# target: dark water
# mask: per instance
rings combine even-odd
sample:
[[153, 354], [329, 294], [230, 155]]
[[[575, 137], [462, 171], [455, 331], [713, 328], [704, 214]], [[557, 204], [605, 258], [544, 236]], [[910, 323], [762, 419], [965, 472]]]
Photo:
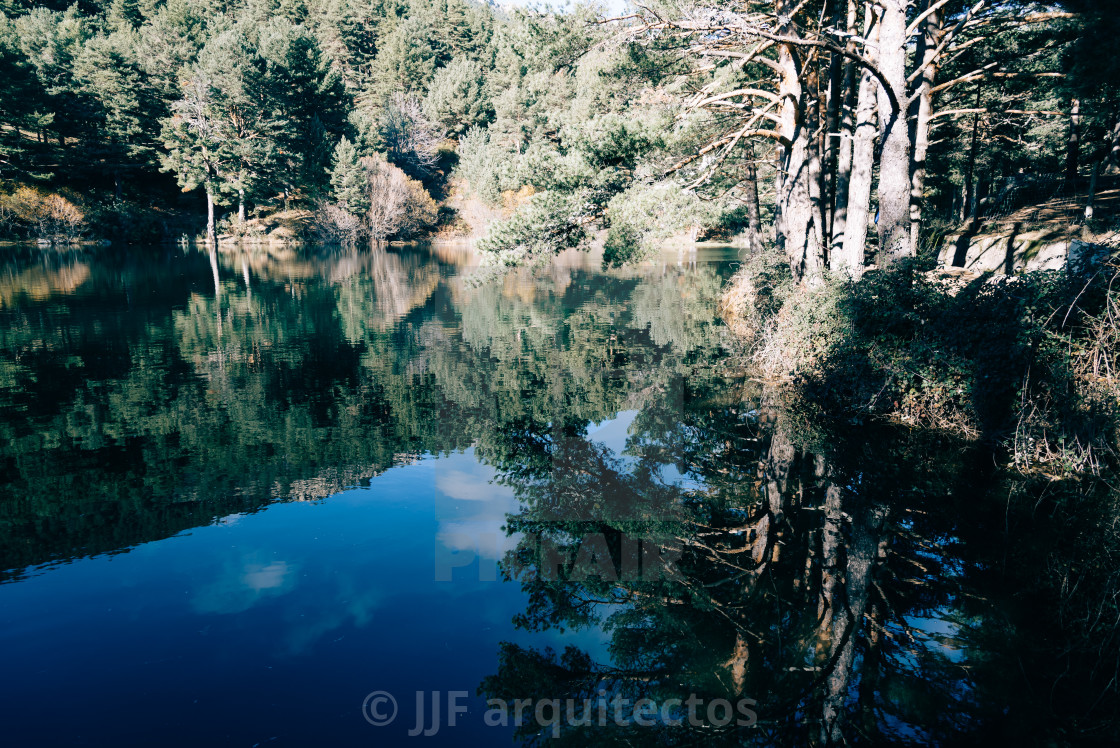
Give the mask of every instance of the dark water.
[[[272, 259], [154, 250], [140, 258], [13, 256], [0, 268], [0, 711], [4, 745], [388, 745], [393, 744], [506, 745], [516, 741], [578, 745], [1070, 744], [1111, 741], [1116, 725], [1118, 551], [1115, 495], [1104, 483], [1025, 480], [996, 471], [991, 453], [934, 435], [822, 419], [746, 375], [713, 311], [734, 256], [709, 250], [607, 275], [582, 258], [488, 283], [471, 282], [470, 256], [449, 247]], [[521, 728], [486, 700], [525, 701]], [[430, 736], [414, 738], [419, 691]], [[397, 717], [387, 726], [372, 725], [392, 711], [378, 690], [397, 700]], [[448, 699], [466, 708], [450, 725]], [[442, 707], [433, 729], [432, 691]]]

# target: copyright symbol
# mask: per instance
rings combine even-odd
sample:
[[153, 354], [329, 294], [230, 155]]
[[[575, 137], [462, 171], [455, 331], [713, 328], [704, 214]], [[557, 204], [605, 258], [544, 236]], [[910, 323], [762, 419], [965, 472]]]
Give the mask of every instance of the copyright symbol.
[[384, 691], [376, 691], [367, 695], [363, 703], [362, 710], [364, 718], [372, 725], [378, 727], [390, 724], [396, 717], [398, 708], [395, 698], [390, 694]]

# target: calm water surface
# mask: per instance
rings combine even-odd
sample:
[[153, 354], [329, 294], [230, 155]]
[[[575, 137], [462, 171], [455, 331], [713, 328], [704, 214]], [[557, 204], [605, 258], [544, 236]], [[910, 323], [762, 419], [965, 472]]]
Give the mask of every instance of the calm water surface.
[[[1051, 505], [1033, 488], [995, 473], [990, 455], [929, 434], [820, 421], [745, 374], [714, 312], [721, 283], [733, 270], [734, 254], [710, 249], [607, 274], [581, 254], [547, 268], [479, 284], [463, 251], [435, 247], [274, 258], [154, 249], [138, 258], [9, 256], [0, 269], [0, 708], [6, 745], [388, 745], [397, 744], [494, 745], [546, 741], [569, 745], [868, 744], [1108, 741], [1116, 704], [1106, 694], [1113, 641], [1060, 591], [1110, 556], [1109, 503], [1088, 490], [1080, 504]], [[487, 699], [605, 701], [650, 698], [656, 718], [643, 725], [607, 714], [589, 725], [487, 725]], [[413, 739], [418, 692], [439, 692], [445, 708], [437, 735]], [[393, 694], [400, 710], [392, 725], [373, 726], [367, 694]], [[447, 725], [447, 692], [465, 692], [456, 726]], [[691, 720], [688, 696], [702, 704]]]

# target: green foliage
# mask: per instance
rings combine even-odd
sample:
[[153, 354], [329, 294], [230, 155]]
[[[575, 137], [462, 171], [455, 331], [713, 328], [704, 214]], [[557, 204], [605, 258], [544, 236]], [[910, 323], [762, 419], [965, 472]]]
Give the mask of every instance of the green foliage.
[[263, 80], [268, 112], [278, 123], [276, 138], [281, 164], [285, 167], [274, 176], [288, 190], [303, 190], [313, 195], [322, 190], [335, 143], [346, 127], [347, 98], [341, 77], [322, 54], [315, 37], [305, 28], [277, 18], [259, 33], [258, 52], [264, 62]]
[[424, 102], [424, 112], [430, 120], [439, 124], [454, 136], [461, 135], [472, 127], [485, 125], [493, 114], [486, 83], [484, 69], [480, 63], [462, 55], [435, 73]]
[[395, 92], [425, 91], [435, 72], [438, 56], [433, 44], [432, 30], [420, 20], [409, 17], [399, 24], [380, 46], [373, 66], [371, 88], [362, 95], [372, 106], [380, 106]]
[[458, 150], [458, 160], [454, 173], [455, 177], [465, 182], [471, 193], [489, 205], [499, 205], [502, 200], [502, 192], [518, 190], [522, 185], [521, 155], [503, 146], [494, 138], [491, 130], [475, 127], [467, 131], [460, 140]]
[[559, 252], [564, 249], [579, 246], [585, 237], [584, 223], [586, 206], [581, 194], [568, 194], [552, 191], [547, 191], [534, 195], [507, 220], [493, 224], [486, 236], [477, 244], [480, 250], [491, 254], [495, 263], [502, 265], [513, 265], [526, 260], [537, 260]]
[[343, 208], [354, 215], [364, 215], [370, 208], [368, 180], [357, 149], [347, 138], [343, 137], [335, 148], [331, 176], [331, 183], [334, 200]]
[[702, 228], [711, 223], [714, 217], [712, 204], [701, 201], [694, 193], [686, 192], [674, 183], [653, 185], [637, 184], [611, 198], [607, 208], [611, 223], [605, 245], [603, 261], [606, 266], [617, 266], [646, 257], [657, 242], [674, 235]]

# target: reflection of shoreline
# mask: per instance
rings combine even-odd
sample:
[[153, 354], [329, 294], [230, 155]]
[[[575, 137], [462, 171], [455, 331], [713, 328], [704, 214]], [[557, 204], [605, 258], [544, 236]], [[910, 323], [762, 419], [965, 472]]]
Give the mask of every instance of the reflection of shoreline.
[[9, 267], [0, 272], [0, 308], [9, 308], [22, 296], [26, 296], [35, 301], [44, 301], [54, 296], [70, 294], [88, 280], [91, 270], [86, 262], [71, 262], [58, 268], [46, 267], [46, 262], [14, 272]]
[[639, 379], [647, 397], [666, 367], [680, 366], [687, 353], [713, 351], [720, 328], [710, 313], [720, 282], [712, 266], [698, 272], [676, 266], [602, 273], [589, 255], [569, 252], [565, 260], [588, 269], [554, 268], [511, 272], [507, 283], [461, 288], [476, 254], [462, 242], [281, 259], [243, 254], [175, 253], [89, 257], [80, 290], [65, 298], [62, 283], [46, 305], [20, 295], [15, 313], [6, 313], [7, 389], [0, 432], [14, 468], [0, 485], [0, 498], [13, 498], [2, 538], [4, 567], [12, 571], [49, 561], [116, 551], [205, 524], [217, 515], [254, 511], [274, 501], [319, 500], [426, 453], [443, 454], [501, 434], [514, 421], [560, 406], [566, 418], [600, 420], [614, 414]]

